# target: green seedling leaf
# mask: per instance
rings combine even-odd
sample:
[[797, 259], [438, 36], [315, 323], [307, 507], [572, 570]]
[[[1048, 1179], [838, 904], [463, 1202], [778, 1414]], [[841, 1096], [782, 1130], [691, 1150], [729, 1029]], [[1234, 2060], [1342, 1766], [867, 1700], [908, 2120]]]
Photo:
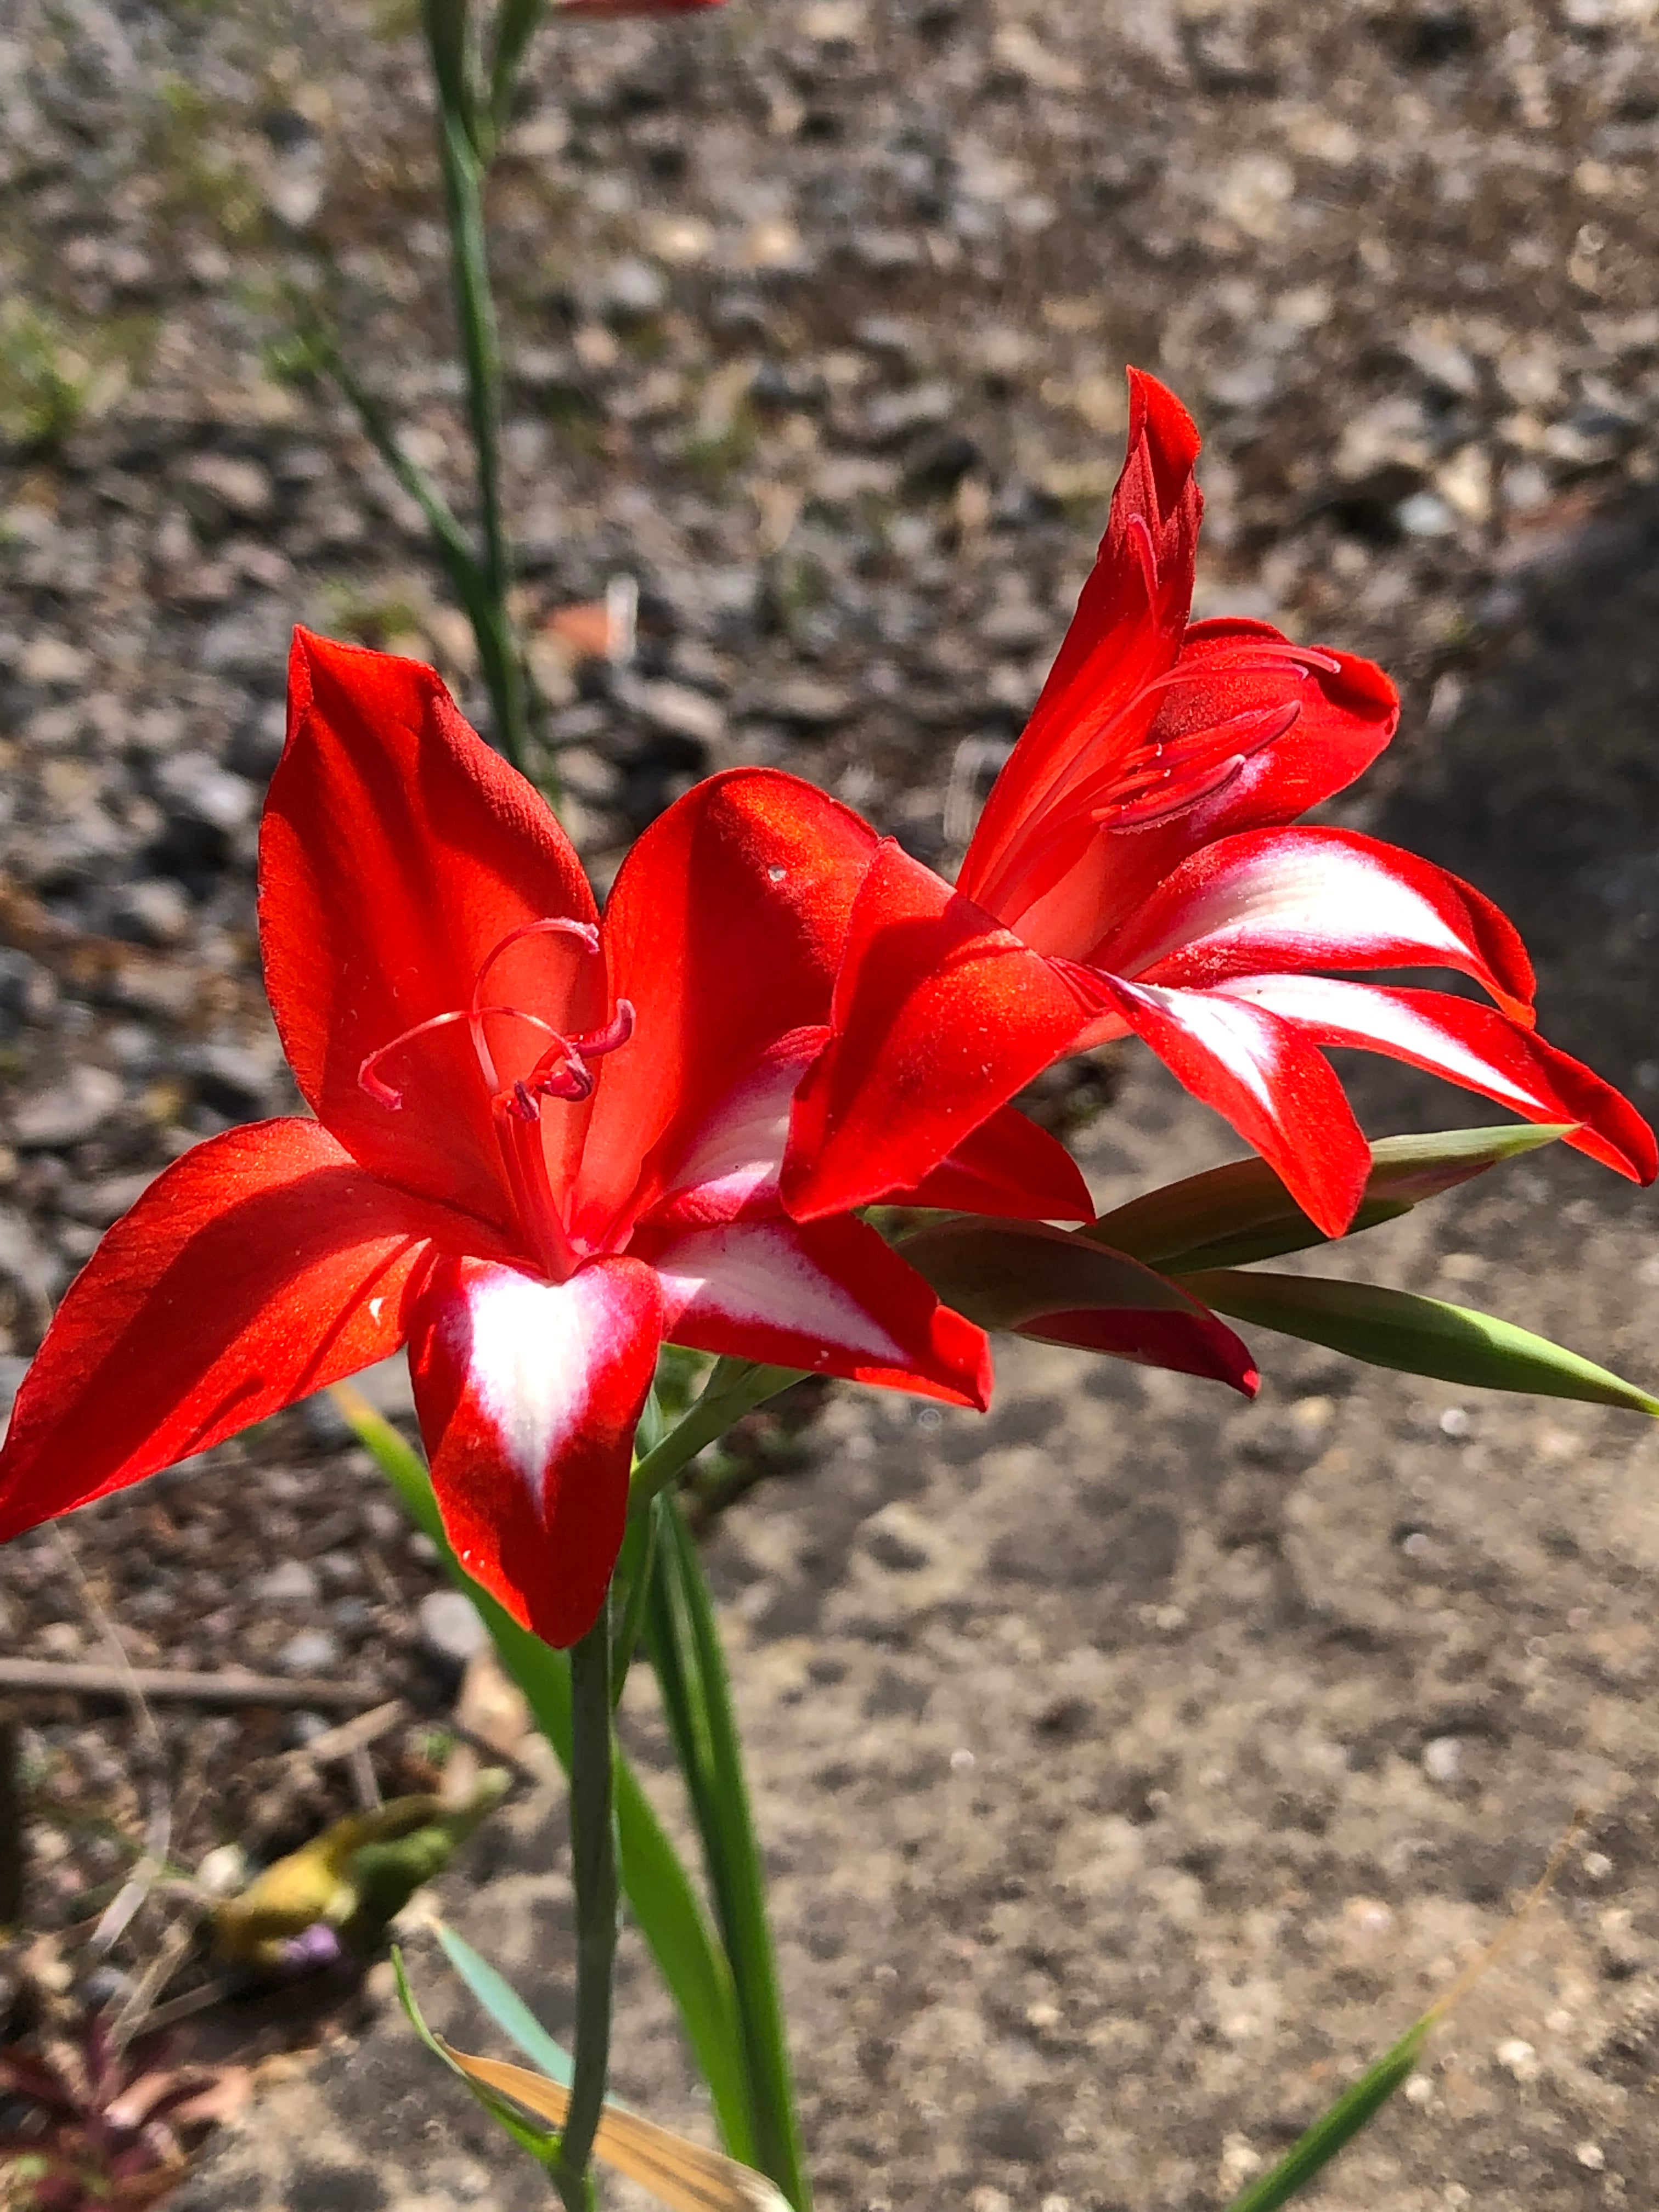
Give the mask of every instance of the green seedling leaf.
[[1415, 2069], [1437, 2014], [1433, 2011], [1419, 2020], [1365, 2074], [1350, 2086], [1296, 2142], [1282, 2160], [1231, 2202], [1226, 2212], [1274, 2212], [1297, 2197], [1374, 2117]]
[[[617, 1753], [616, 1778], [619, 1858], [623, 1892], [676, 2005], [696, 2063], [708, 2085], [722, 2142], [734, 2158], [754, 2163], [754, 2138], [731, 1966], [710, 1926], [685, 1867], [660, 1826], [629, 1764]], [[454, 1583], [469, 1596], [486, 1624], [504, 1669], [524, 1692], [541, 1731], [568, 1771], [572, 1741], [568, 1661], [520, 1626], [466, 1575], [448, 1544], [425, 1466], [406, 1440], [348, 1384], [333, 1386], [332, 1398], [361, 1443], [369, 1450], [416, 1526], [432, 1540]]]
[[477, 2102], [518, 2144], [550, 2171], [556, 2159], [560, 2140], [556, 2132], [539, 2130], [526, 2121], [519, 2107], [498, 2093], [492, 2086], [472, 2076], [446, 2043], [430, 2029], [414, 1996], [400, 1948], [393, 1947], [391, 1954], [398, 1997], [405, 2015], [421, 2041], [447, 2069], [462, 2081]]
[[1302, 2191], [1375, 2116], [1415, 2069], [1432, 2029], [1443, 2021], [1510, 1946], [1553, 1885], [1581, 1832], [1584, 1816], [1581, 1808], [1562, 1836], [1540, 1877], [1495, 1939], [1370, 2069], [1344, 2091], [1271, 2170], [1251, 2185], [1227, 2207], [1227, 2212], [1274, 2212]]
[[541, 2071], [568, 2090], [573, 2079], [574, 2061], [537, 2019], [524, 2000], [497, 1971], [446, 1923], [436, 1922], [433, 1929], [449, 1961], [490, 2019]]
[[[1080, 1234], [1178, 1276], [1197, 1269], [1243, 1266], [1330, 1242], [1297, 1205], [1279, 1177], [1262, 1160], [1252, 1159], [1223, 1166], [1148, 1193], [1108, 1213]], [[1561, 1139], [1576, 1125], [1511, 1125], [1381, 1139], [1372, 1145], [1373, 1165], [1364, 1196], [1346, 1235], [1352, 1236], [1394, 1218], [1498, 1164]]]
[[1330, 1279], [1219, 1270], [1193, 1273], [1182, 1279], [1196, 1297], [1235, 1318], [1319, 1344], [1373, 1364], [1463, 1385], [1584, 1401], [1659, 1416], [1659, 1400], [1577, 1354], [1496, 1317], [1397, 1289]]

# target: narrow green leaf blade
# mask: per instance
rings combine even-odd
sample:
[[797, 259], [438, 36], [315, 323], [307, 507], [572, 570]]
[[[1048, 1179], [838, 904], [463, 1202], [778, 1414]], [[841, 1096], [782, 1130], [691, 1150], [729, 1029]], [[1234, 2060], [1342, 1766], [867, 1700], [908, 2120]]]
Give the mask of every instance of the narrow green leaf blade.
[[463, 2082], [477, 2102], [516, 2143], [543, 2166], [550, 2168], [557, 2156], [559, 2135], [535, 2127], [514, 2106], [470, 2076], [430, 2029], [414, 1996], [400, 1948], [393, 1946], [391, 1954], [398, 1993], [403, 2010], [419, 2039], [450, 2072]]
[[1433, 2021], [1431, 2014], [1419, 2020], [1304, 2134], [1279, 2163], [1231, 2202], [1226, 2212], [1274, 2212], [1297, 2197], [1375, 2116], [1415, 2069]]
[[[743, 2058], [744, 2045], [730, 1967], [684, 1866], [628, 1761], [617, 1757], [616, 1780], [621, 1875], [626, 1898], [673, 1999], [696, 2062], [707, 2084], [723, 2143], [732, 2157], [747, 2165], [757, 2165]], [[347, 1384], [331, 1393], [344, 1418], [379, 1465], [415, 1524], [434, 1541], [454, 1583], [471, 1598], [487, 1626], [504, 1669], [524, 1692], [542, 1733], [568, 1771], [570, 1754], [570, 1692], [568, 1662], [519, 1625], [465, 1574], [448, 1544], [426, 1468], [407, 1441]]]
[[[1263, 1160], [1253, 1159], [1225, 1165], [1139, 1196], [1079, 1233], [1172, 1273], [1246, 1265], [1330, 1242], [1295, 1203], [1282, 1182]], [[1393, 1218], [1500, 1164], [1559, 1139], [1575, 1125], [1509, 1125], [1380, 1139], [1372, 1145], [1373, 1164], [1365, 1194], [1346, 1235], [1352, 1236]]]
[[799, 2212], [811, 2212], [811, 2199], [766, 1900], [764, 1878], [717, 1621], [696, 1544], [671, 1493], [664, 1492], [658, 1505], [659, 1529], [647, 1622], [648, 1650], [663, 1692], [664, 1708], [685, 1778], [732, 1976], [742, 2034], [757, 2155], [751, 2161]]
[[489, 1962], [447, 1923], [435, 1922], [434, 1932], [454, 1969], [489, 2016], [538, 2069], [567, 2090], [571, 2087], [574, 2062], [537, 2019], [523, 1998]]
[[1577, 1354], [1494, 1316], [1396, 1289], [1325, 1278], [1220, 1271], [1192, 1273], [1182, 1279], [1196, 1297], [1237, 1319], [1325, 1346], [1372, 1364], [1469, 1386], [1584, 1401], [1659, 1416], [1659, 1400]]

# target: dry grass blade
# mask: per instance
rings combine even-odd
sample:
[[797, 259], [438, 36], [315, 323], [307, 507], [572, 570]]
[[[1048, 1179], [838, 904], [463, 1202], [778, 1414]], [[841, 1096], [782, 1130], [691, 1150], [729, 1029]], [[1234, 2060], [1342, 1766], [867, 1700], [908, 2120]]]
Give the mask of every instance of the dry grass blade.
[[[594, 2141], [597, 2157], [650, 2192], [675, 2212], [790, 2212], [786, 2201], [772, 2183], [750, 2168], [633, 2113], [607, 2103]], [[444, 2054], [463, 2074], [556, 2126], [562, 2124], [570, 2100], [568, 2090], [543, 2075], [506, 2062], [470, 2056], [442, 2042]]]

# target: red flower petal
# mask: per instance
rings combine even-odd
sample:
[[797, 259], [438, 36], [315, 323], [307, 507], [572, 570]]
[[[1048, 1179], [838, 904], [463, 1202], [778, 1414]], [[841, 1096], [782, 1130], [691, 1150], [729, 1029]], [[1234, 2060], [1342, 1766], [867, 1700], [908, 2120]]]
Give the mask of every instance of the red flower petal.
[[1004, 1107], [960, 1143], [949, 1158], [911, 1191], [891, 1194], [889, 1203], [1039, 1221], [1086, 1221], [1093, 1218], [1093, 1203], [1085, 1182], [1065, 1146], [1014, 1107]]
[[194, 1148], [163, 1173], [104, 1239], [69, 1291], [21, 1387], [0, 1462], [0, 1539], [161, 1470], [395, 1351], [404, 1339], [404, 1292], [436, 1240], [451, 1247], [479, 1238], [477, 1224], [393, 1189], [363, 1171], [325, 1131], [309, 1120], [285, 1119], [231, 1130]]
[[[1353, 782], [1388, 745], [1397, 726], [1401, 703], [1394, 684], [1376, 663], [1328, 645], [1308, 648], [1306, 678], [1293, 692], [1300, 711], [1283, 736], [1248, 762], [1241, 776], [1203, 811], [1206, 838], [1291, 821]], [[1172, 692], [1154, 727], [1154, 738], [1165, 744], [1177, 740], [1196, 720], [1212, 724], [1285, 697], [1281, 677], [1260, 668], [1263, 647], [1285, 643], [1273, 625], [1245, 617], [1221, 617], [1190, 624], [1182, 644], [1182, 671], [1205, 680]]]
[[[366, 1095], [358, 1080], [363, 1060], [420, 1022], [468, 1006], [480, 967], [509, 932], [546, 916], [594, 921], [593, 900], [574, 854], [540, 796], [471, 731], [435, 673], [415, 663], [331, 643], [299, 630], [290, 665], [289, 739], [271, 784], [260, 840], [260, 924], [268, 994], [302, 1094], [359, 1162], [405, 1188], [449, 1202], [504, 1226], [513, 1220], [482, 1076], [464, 1024], [428, 1033], [382, 1065], [390, 1086], [405, 1091], [404, 1110], [393, 1113]], [[598, 1028], [605, 1019], [601, 964], [570, 939], [536, 935], [514, 946], [490, 972], [489, 1000], [526, 1006], [566, 1032]], [[505, 1080], [528, 1071], [546, 1042], [530, 1027], [501, 1019], [489, 1029]], [[582, 1109], [566, 1107], [547, 1121], [570, 1152], [580, 1143]]]
[[1170, 990], [1100, 977], [1126, 1020], [1194, 1095], [1221, 1114], [1277, 1173], [1305, 1212], [1329, 1236], [1341, 1236], [1363, 1196], [1370, 1169], [1370, 1152], [1333, 1069], [1297, 1024], [1230, 994]]
[[692, 1152], [660, 1171], [663, 1194], [653, 1200], [646, 1218], [653, 1227], [720, 1227], [744, 1218], [775, 1218], [781, 1211], [779, 1185], [793, 1097], [804, 1073], [822, 1048], [830, 1032], [819, 1024], [790, 1032], [775, 1043], [696, 1131]]
[[1222, 1382], [1249, 1399], [1260, 1390], [1261, 1373], [1248, 1344], [1208, 1310], [1199, 1307], [1194, 1313], [1137, 1312], [1116, 1313], [1088, 1309], [1044, 1314], [1020, 1325], [1016, 1333], [1038, 1340], [1115, 1357], [1138, 1364]]
[[1315, 968], [1448, 967], [1480, 981], [1510, 1016], [1529, 1027], [1534, 976], [1518, 934], [1498, 908], [1473, 888], [1430, 862], [1358, 833], [1328, 828], [1289, 828], [1232, 836], [1192, 856], [1163, 883], [1122, 928], [1096, 951], [1089, 963], [1159, 985], [1197, 989], [1239, 975]]
[[628, 1257], [597, 1261], [556, 1285], [507, 1267], [466, 1260], [438, 1262], [411, 1316], [410, 1357], [416, 1406], [447, 1532], [462, 1565], [515, 1619], [559, 1649], [576, 1642], [597, 1620], [624, 1532], [633, 1434], [652, 1382], [661, 1333], [662, 1297], [651, 1269]]
[[825, 1022], [852, 905], [875, 846], [874, 834], [846, 807], [798, 779], [768, 770], [737, 769], [702, 782], [650, 825], [623, 862], [605, 913], [604, 937], [612, 992], [635, 1006], [634, 1042], [604, 1062], [580, 1172], [575, 1226], [598, 1245], [622, 1212], [642, 1213], [701, 1143], [706, 1128], [778, 1039], [804, 1025]]
[[1235, 620], [1192, 625], [1153, 708], [1084, 757], [1055, 797], [1026, 824], [998, 913], [1042, 951], [1088, 958], [1188, 856], [1225, 835], [1285, 823], [1355, 779], [1387, 744], [1397, 723], [1398, 697], [1386, 676], [1371, 664], [1325, 647], [1297, 648], [1267, 623]]
[[927, 1283], [872, 1231], [854, 1219], [800, 1225], [781, 1220], [684, 1233], [641, 1231], [634, 1247], [651, 1258], [663, 1283], [668, 1339], [692, 1348], [902, 1389], [982, 1409], [990, 1401], [989, 1352], [981, 1330], [940, 1304]]
[[1267, 1012], [1270, 1018], [1295, 1026], [1320, 1046], [1351, 1046], [1369, 1049], [1420, 1067], [1501, 1103], [1531, 1122], [1579, 1122], [1581, 1127], [1562, 1140], [1630, 1179], [1644, 1183], [1656, 1179], [1656, 1140], [1647, 1123], [1623, 1096], [1590, 1069], [1486, 1006], [1427, 990], [1384, 988], [1305, 975], [1284, 975], [1249, 978], [1222, 986], [1218, 995]]
[[989, 797], [960, 874], [963, 892], [1002, 915], [1018, 863], [1018, 849], [1037, 809], [1049, 806], [1109, 727], [1109, 745], [1118, 750], [1133, 742], [1157, 712], [1157, 695], [1148, 695], [1133, 726], [1114, 726], [1121, 712], [1176, 660], [1190, 604], [1202, 501], [1192, 475], [1200, 444], [1194, 424], [1172, 393], [1153, 378], [1131, 368], [1127, 452], [1095, 565], [1053, 668], [1024, 732]]
[[781, 1188], [790, 1212], [803, 1219], [838, 1213], [919, 1184], [1031, 1079], [1067, 1050], [1094, 1012], [1086, 981], [1076, 984], [890, 840], [881, 847], [854, 909], [835, 999], [831, 1042], [798, 1092]]

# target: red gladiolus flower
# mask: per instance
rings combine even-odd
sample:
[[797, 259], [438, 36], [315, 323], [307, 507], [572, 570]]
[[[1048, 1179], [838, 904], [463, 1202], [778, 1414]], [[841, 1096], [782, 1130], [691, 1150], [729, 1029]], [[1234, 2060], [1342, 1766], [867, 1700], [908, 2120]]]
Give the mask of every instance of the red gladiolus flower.
[[[289, 740], [273, 780], [260, 839], [260, 927], [269, 995], [301, 1091], [315, 1114], [230, 1130], [184, 1155], [110, 1233], [70, 1290], [22, 1387], [0, 1462], [0, 1538], [12, 1534], [192, 1454], [406, 1344], [436, 1492], [456, 1551], [476, 1577], [552, 1644], [570, 1644], [595, 1620], [622, 1537], [634, 1431], [662, 1340], [984, 1406], [990, 1384], [986, 1341], [871, 1230], [852, 1218], [795, 1226], [776, 1192], [790, 1095], [819, 1045], [848, 914], [874, 838], [844, 807], [789, 776], [741, 769], [702, 784], [661, 817], [626, 859], [601, 924], [575, 854], [535, 791], [474, 736], [430, 670], [299, 635], [291, 671]], [[1065, 1212], [1072, 1192], [1039, 1131], [1005, 1115], [940, 1177], [981, 1208], [1014, 1202], [1027, 1172]]]
[[[869, 1164], [913, 1179], [1056, 1057], [1133, 1031], [1266, 1158], [1322, 1231], [1340, 1234], [1363, 1192], [1370, 1152], [1323, 1048], [1358, 1045], [1430, 1070], [1533, 1120], [1581, 1125], [1569, 1143], [1635, 1180], [1654, 1178], [1653, 1134], [1619, 1092], [1534, 1035], [1532, 971], [1516, 933], [1489, 900], [1443, 870], [1357, 832], [1287, 824], [1359, 775], [1394, 734], [1397, 696], [1377, 667], [1333, 649], [1297, 646], [1263, 622], [1188, 619], [1201, 500], [1193, 477], [1199, 438], [1179, 402], [1152, 378], [1132, 371], [1129, 449], [1095, 568], [1032, 719], [989, 797], [955, 890], [891, 842], [881, 847], [855, 907], [834, 1004], [831, 1042], [799, 1093], [783, 1184], [787, 1204], [804, 1220], [872, 1197]], [[1430, 967], [1457, 969], [1485, 988], [1495, 1008], [1424, 989], [1361, 985], [1317, 971]]]

